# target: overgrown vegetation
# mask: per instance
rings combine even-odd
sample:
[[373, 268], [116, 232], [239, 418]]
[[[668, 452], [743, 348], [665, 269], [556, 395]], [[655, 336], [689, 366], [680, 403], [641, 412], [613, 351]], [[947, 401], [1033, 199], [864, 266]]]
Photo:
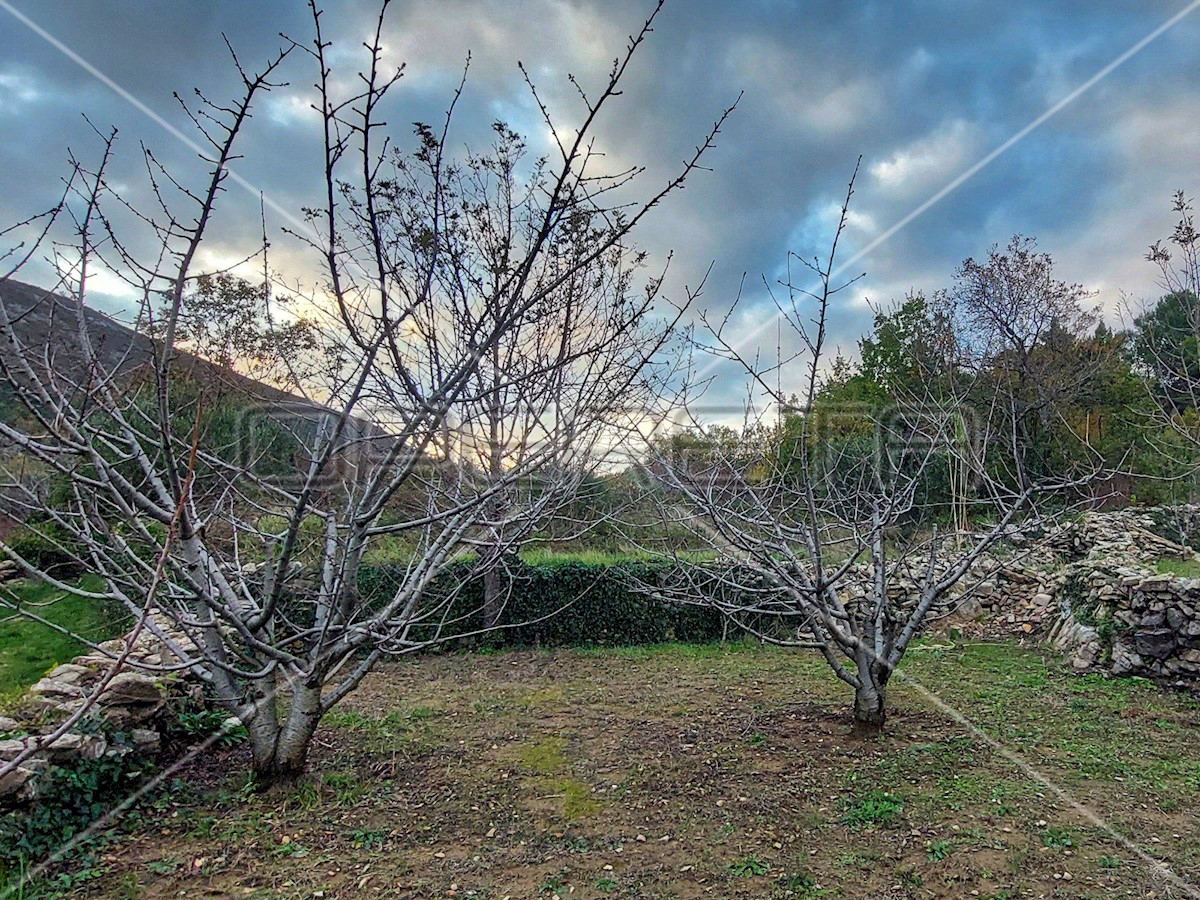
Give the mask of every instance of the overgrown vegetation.
[[153, 768], [150, 761], [137, 757], [124, 733], [110, 731], [104, 735], [108, 745], [121, 752], [93, 759], [77, 757], [54, 769], [38, 782], [39, 802], [20, 810], [7, 810], [0, 820], [0, 890], [15, 890], [18, 896], [29, 889], [21, 882], [27, 871], [55, 855], [60, 870], [47, 886], [61, 888], [68, 896], [91, 871], [94, 855], [107, 837], [107, 828], [90, 835], [87, 828], [126, 802]]

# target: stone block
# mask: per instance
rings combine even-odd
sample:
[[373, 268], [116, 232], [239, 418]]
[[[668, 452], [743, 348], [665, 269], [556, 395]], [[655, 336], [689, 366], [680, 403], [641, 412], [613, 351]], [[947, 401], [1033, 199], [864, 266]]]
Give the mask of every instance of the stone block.
[[1176, 649], [1177, 643], [1176, 637], [1172, 631], [1168, 629], [1160, 628], [1136, 632], [1134, 640], [1135, 648], [1140, 656], [1160, 660], [1167, 658]]

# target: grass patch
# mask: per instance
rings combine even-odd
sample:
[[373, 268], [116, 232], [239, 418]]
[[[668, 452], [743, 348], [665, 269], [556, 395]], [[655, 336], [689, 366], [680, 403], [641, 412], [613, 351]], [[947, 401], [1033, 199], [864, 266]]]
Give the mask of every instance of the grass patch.
[[1164, 559], [1155, 560], [1155, 569], [1158, 574], [1171, 575], [1183, 578], [1200, 578], [1200, 559]]
[[[42, 624], [12, 613], [7, 613], [0, 623], [0, 705], [11, 703], [50, 669], [86, 652], [87, 646], [75, 638]], [[128, 622], [124, 616], [94, 600], [72, 596], [43, 583], [19, 582], [9, 588], [9, 597], [48, 621], [66, 627], [92, 641], [107, 640], [120, 634]], [[99, 580], [85, 579], [82, 586], [94, 590], [100, 588]]]
[[567, 760], [564, 753], [566, 746], [565, 738], [554, 737], [546, 739], [534, 745], [522, 748], [519, 753], [520, 762], [523, 767], [537, 774], [551, 774], [563, 771], [567, 766]]
[[560, 795], [563, 802], [563, 811], [566, 818], [571, 821], [577, 821], [597, 814], [604, 806], [600, 800], [596, 799], [588, 785], [576, 779], [566, 778], [559, 778], [546, 783], [547, 787], [555, 794]]
[[[1187, 813], [1200, 804], [1200, 703], [1142, 680], [1079, 676], [1053, 651], [1007, 643], [940, 639], [924, 641], [902, 667], [912, 680], [970, 718], [982, 735], [935, 707], [907, 680], [893, 680], [884, 735], [866, 740], [850, 735], [849, 692], [816, 655], [746, 644], [444, 654], [379, 669], [322, 730], [308, 785], [288, 797], [200, 791], [128, 827], [138, 836], [118, 851], [93, 896], [115, 896], [121, 878], [136, 870], [153, 876], [146, 896], [245, 895], [247, 887], [292, 882], [291, 897], [327, 893], [499, 897], [561, 896], [724, 897], [734, 900], [794, 897], [961, 897], [976, 889], [980, 898], [1146, 896], [1149, 875], [1142, 860], [1113, 856], [1120, 848], [992, 746], [998, 740], [1127, 834], [1158, 837], [1153, 853], [1190, 881], [1200, 881], [1200, 831]], [[334, 865], [354, 878], [331, 883]]]
[[333, 710], [323, 717], [322, 724], [327, 727], [355, 732], [361, 736], [366, 747], [373, 750], [397, 749], [419, 738], [432, 730], [432, 725], [427, 721], [437, 716], [437, 711], [425, 706], [418, 706], [406, 711], [393, 710], [377, 717], [355, 709]]

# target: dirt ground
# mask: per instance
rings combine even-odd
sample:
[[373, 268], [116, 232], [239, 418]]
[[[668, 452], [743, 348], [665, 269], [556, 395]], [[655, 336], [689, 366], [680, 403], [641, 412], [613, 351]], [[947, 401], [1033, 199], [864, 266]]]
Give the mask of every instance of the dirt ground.
[[1200, 704], [1140, 680], [1077, 676], [1035, 648], [935, 638], [923, 642], [905, 662], [906, 681], [894, 682], [890, 723], [882, 738], [864, 740], [848, 735], [845, 689], [813, 654], [747, 646], [446, 655], [380, 668], [319, 732], [310, 778], [291, 792], [260, 797], [245, 788], [243, 748], [195, 760], [176, 773], [176, 790], [106, 847], [96, 879], [78, 888], [82, 895], [121, 898], [215, 897], [576, 898], [1137, 898], [1190, 896], [1174, 877], [1199, 883]]

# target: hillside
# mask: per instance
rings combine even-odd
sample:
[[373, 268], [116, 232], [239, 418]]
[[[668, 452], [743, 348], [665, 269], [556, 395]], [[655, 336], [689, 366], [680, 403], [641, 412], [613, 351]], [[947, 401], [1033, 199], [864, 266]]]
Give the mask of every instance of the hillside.
[[[87, 379], [87, 366], [81, 346], [77, 303], [72, 299], [55, 294], [35, 285], [4, 278], [0, 283], [0, 295], [18, 338], [36, 359], [52, 359], [54, 374], [79, 384]], [[96, 309], [85, 306], [83, 312], [89, 340], [99, 365], [105, 370], [132, 378], [152, 362], [157, 354], [157, 342]], [[211, 385], [220, 385], [223, 390], [242, 392], [253, 399], [299, 403], [307, 403], [300, 398], [180, 350], [174, 366], [176, 372]]]

